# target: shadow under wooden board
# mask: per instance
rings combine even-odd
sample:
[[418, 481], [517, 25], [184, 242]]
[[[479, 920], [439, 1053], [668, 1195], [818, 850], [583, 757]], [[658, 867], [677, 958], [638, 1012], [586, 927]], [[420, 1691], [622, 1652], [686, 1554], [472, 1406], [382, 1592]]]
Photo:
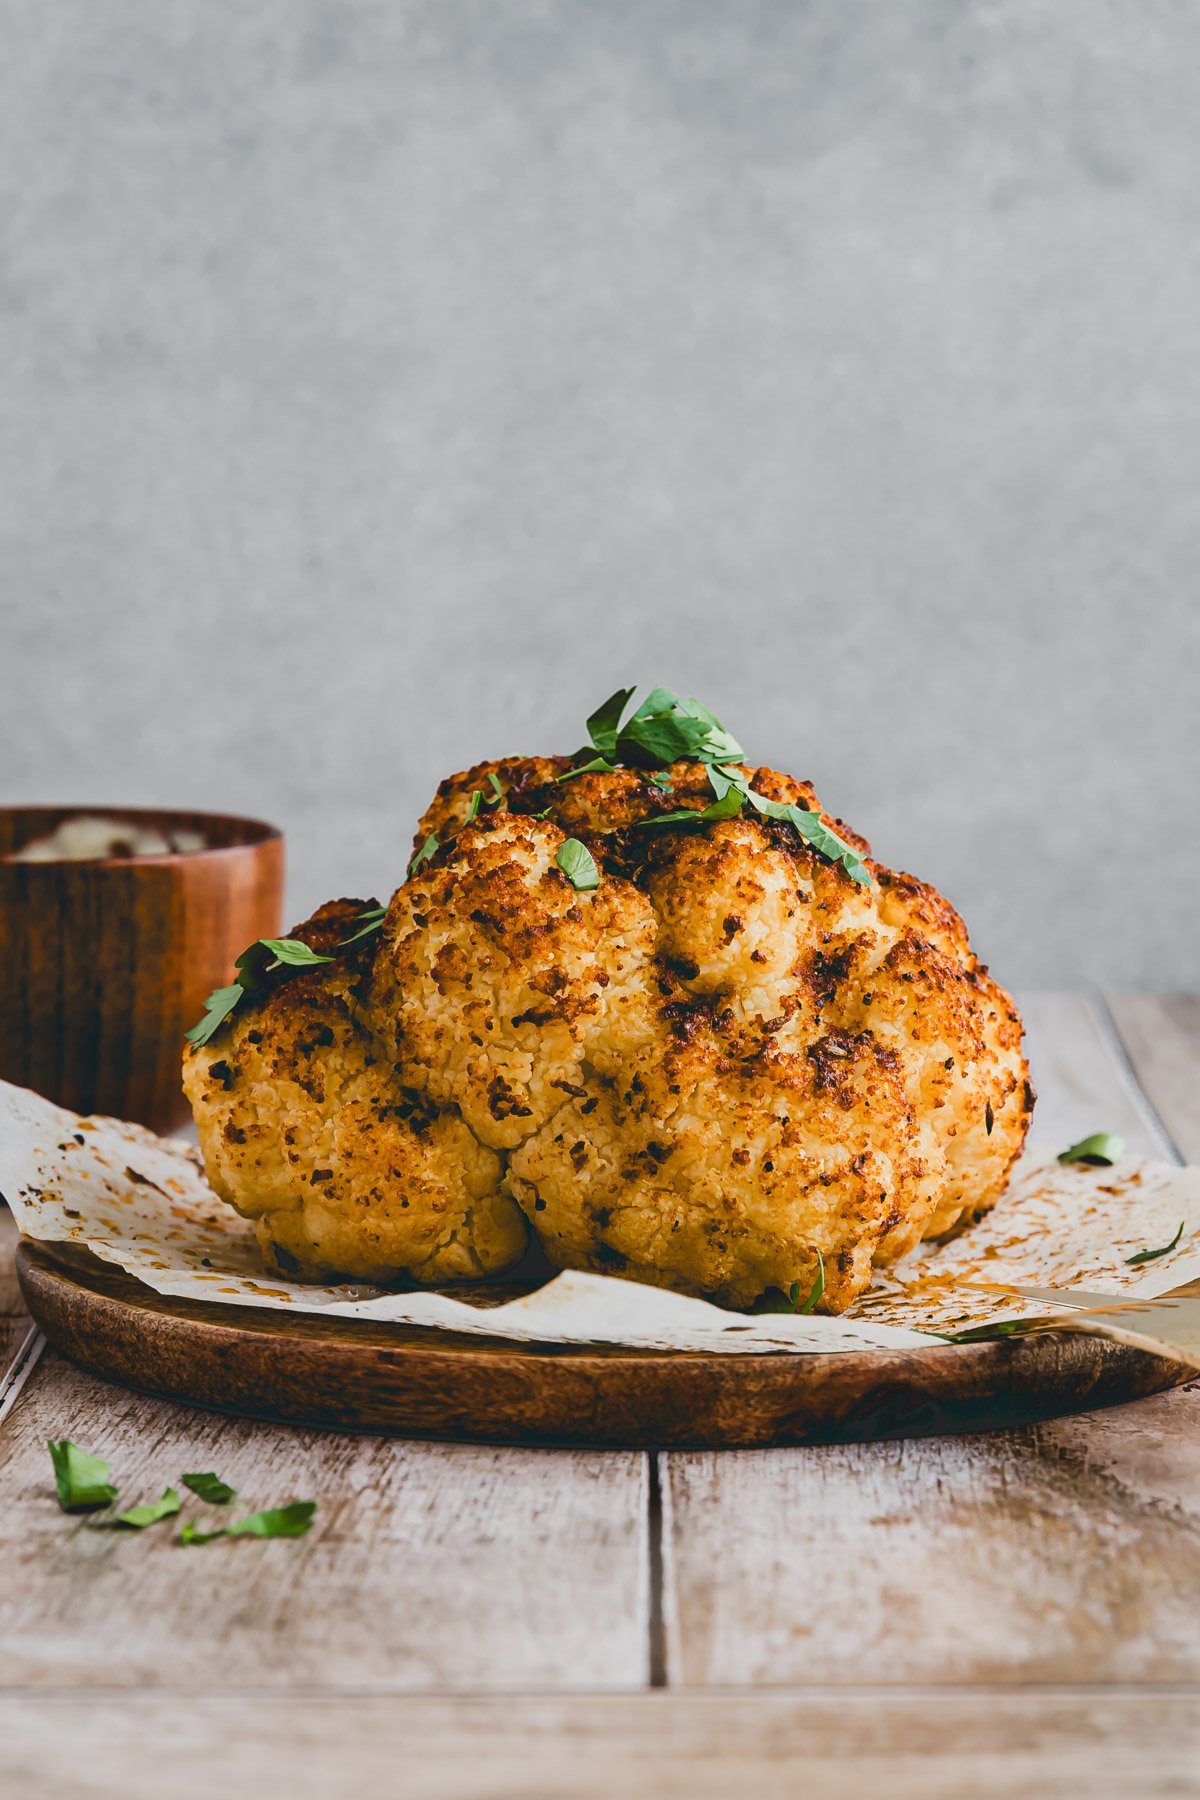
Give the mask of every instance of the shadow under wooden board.
[[1193, 1371], [1172, 1360], [1074, 1333], [961, 1345], [834, 1355], [673, 1353], [600, 1346], [531, 1345], [427, 1330], [162, 1297], [84, 1250], [22, 1241], [16, 1263], [27, 1306], [55, 1350], [95, 1374], [157, 1396], [252, 1417], [331, 1429], [533, 1445], [757, 1447], [925, 1436], [1003, 1428], [1143, 1397], [1187, 1380]]

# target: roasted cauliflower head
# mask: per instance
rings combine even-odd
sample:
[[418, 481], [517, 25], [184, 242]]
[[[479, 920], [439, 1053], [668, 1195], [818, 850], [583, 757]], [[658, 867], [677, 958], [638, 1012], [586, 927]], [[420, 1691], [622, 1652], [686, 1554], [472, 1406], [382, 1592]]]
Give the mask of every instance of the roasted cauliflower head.
[[870, 1283], [871, 1270], [993, 1205], [1024, 1140], [1032, 1104], [1016, 1007], [973, 956], [959, 915], [932, 887], [874, 863], [865, 842], [823, 812], [811, 786], [732, 758], [722, 737], [723, 759], [697, 757], [622, 767], [610, 741], [592, 769], [571, 758], [507, 759], [445, 780], [419, 826], [413, 871], [382, 914], [345, 900], [324, 908], [294, 935], [334, 961], [269, 978], [213, 1040], [188, 1054], [186, 1078], [213, 1187], [255, 1221], [267, 1260], [289, 1272], [440, 1281], [502, 1269], [522, 1253], [526, 1219], [553, 1264], [625, 1276], [747, 1308], [774, 1289], [798, 1303], [840, 1312]]

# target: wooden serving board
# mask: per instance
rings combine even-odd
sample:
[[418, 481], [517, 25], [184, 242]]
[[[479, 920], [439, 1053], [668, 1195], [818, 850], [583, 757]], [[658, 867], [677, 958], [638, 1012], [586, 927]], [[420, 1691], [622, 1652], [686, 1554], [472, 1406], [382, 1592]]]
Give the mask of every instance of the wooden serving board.
[[240, 1415], [334, 1429], [523, 1444], [692, 1447], [757, 1447], [925, 1436], [1008, 1427], [1139, 1398], [1182, 1382], [1195, 1373], [1176, 1361], [1078, 1334], [1049, 1334], [985, 1343], [845, 1354], [721, 1354], [526, 1344], [420, 1329], [163, 1297], [86, 1251], [25, 1241], [16, 1262], [26, 1304], [53, 1347], [79, 1366], [136, 1390]]

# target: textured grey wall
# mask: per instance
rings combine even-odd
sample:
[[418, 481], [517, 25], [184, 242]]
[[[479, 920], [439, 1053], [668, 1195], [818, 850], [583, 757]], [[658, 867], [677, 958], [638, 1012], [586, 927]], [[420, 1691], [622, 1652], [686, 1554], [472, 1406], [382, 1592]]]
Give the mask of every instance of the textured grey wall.
[[757, 755], [807, 775], [890, 858], [938, 881], [957, 901], [998, 972], [1014, 980], [1200, 983], [1194, 685], [1200, 504], [1200, 18], [1190, 0], [428, 0], [0, 0], [0, 310], [3, 665], [0, 796], [193, 803], [263, 812], [289, 829], [295, 911], [332, 891], [382, 889], [399, 873], [416, 812], [441, 773], [486, 753], [574, 747], [587, 709], [621, 680], [667, 681], [702, 695]]

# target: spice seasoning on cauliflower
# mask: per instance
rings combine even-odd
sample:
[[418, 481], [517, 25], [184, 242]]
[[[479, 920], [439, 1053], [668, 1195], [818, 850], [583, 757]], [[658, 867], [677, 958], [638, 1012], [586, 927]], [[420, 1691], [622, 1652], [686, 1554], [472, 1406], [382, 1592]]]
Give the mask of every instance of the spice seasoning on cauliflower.
[[288, 1273], [434, 1283], [502, 1270], [520, 1257], [529, 1223], [552, 1263], [625, 1276], [747, 1308], [771, 1295], [842, 1312], [869, 1283], [872, 1269], [992, 1206], [1023, 1143], [1032, 1103], [1015, 1005], [975, 959], [959, 916], [933, 888], [872, 861], [868, 844], [824, 813], [810, 785], [752, 764], [707, 710], [658, 688], [624, 725], [625, 691], [591, 716], [589, 745], [574, 758], [508, 758], [444, 780], [418, 828], [412, 873], [385, 910], [346, 900], [326, 906], [295, 935], [329, 963], [282, 969], [185, 1058], [185, 1080], [213, 1187], [255, 1221], [267, 1261]]

